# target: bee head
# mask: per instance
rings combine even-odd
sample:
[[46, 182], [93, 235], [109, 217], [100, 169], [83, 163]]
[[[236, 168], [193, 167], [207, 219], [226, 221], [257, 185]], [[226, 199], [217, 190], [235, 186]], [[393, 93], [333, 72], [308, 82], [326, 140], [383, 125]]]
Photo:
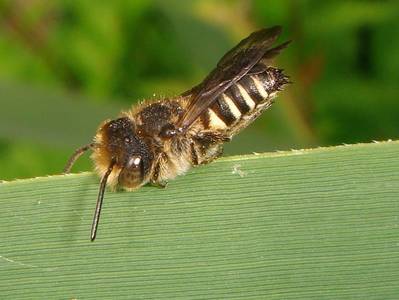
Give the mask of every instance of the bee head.
[[107, 167], [113, 163], [116, 170], [120, 170], [119, 174], [117, 178], [117, 183], [121, 186], [130, 189], [138, 188], [145, 183], [145, 179], [149, 172], [152, 159], [152, 155], [148, 146], [143, 139], [136, 134], [136, 127], [133, 121], [127, 117], [116, 119], [105, 123], [100, 129], [101, 142], [96, 146], [101, 149], [98, 151], [105, 153]]
[[135, 125], [133, 120], [127, 117], [124, 117], [109, 121], [100, 126], [94, 139], [94, 143], [87, 145], [76, 150], [73, 156], [69, 160], [65, 169], [67, 173], [75, 161], [82, 153], [89, 149], [93, 149], [92, 157], [98, 173], [102, 177], [91, 231], [91, 241], [95, 240], [106, 185], [113, 187], [118, 185], [129, 190], [138, 188], [147, 182], [149, 177], [153, 156], [146, 142], [144, 138], [137, 134]]

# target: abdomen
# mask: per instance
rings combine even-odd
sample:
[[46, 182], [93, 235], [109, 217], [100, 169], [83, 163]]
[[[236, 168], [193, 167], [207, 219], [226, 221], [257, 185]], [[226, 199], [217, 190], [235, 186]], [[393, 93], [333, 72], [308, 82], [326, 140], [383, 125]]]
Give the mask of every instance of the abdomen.
[[283, 74], [282, 70], [271, 67], [267, 67], [261, 72], [246, 75], [234, 84], [218, 97], [216, 102], [210, 107], [202, 117], [205, 127], [214, 130], [222, 131], [231, 136], [236, 134], [254, 120], [265, 110], [270, 107], [277, 92], [281, 90], [284, 84], [288, 83], [288, 78]]

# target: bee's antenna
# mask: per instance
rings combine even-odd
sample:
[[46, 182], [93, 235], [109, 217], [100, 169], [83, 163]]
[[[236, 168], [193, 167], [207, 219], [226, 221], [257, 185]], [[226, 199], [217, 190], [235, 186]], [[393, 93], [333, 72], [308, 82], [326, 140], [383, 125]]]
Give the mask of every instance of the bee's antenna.
[[91, 230], [91, 242], [92, 240], [93, 242], [96, 237], [97, 230], [102, 206], [105, 189], [107, 181], [108, 178], [112, 171], [115, 164], [115, 160], [112, 160], [111, 163], [103, 177], [101, 181], [96, 207], [92, 225]]
[[94, 143], [92, 143], [87, 145], [86, 145], [76, 149], [72, 156], [70, 157], [65, 167], [64, 168], [63, 173], [69, 173], [73, 165], [80, 156], [85, 152], [90, 149], [94, 147]]

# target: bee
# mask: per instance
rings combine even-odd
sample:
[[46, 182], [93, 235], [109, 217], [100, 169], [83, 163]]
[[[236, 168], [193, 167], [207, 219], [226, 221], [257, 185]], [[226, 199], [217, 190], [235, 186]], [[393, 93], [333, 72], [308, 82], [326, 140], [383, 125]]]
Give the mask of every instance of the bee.
[[283, 70], [272, 66], [271, 59], [289, 44], [289, 41], [272, 47], [282, 30], [280, 26], [273, 27], [262, 29], [251, 34], [223, 56], [213, 71], [198, 85], [176, 97], [144, 102], [121, 114], [117, 119], [107, 120], [100, 125], [95, 135], [93, 142], [76, 150], [67, 163], [63, 173], [69, 173], [75, 161], [87, 150], [92, 150], [91, 158], [101, 181], [91, 231], [91, 241], [95, 240], [97, 231], [104, 194], [107, 184], [111, 189], [120, 188], [130, 191], [135, 190], [148, 183], [164, 187], [167, 181], [185, 173], [192, 167], [208, 163], [219, 157], [222, 153], [223, 143], [230, 141], [232, 137], [256, 119], [260, 114], [271, 106], [276, 95], [289, 81]]

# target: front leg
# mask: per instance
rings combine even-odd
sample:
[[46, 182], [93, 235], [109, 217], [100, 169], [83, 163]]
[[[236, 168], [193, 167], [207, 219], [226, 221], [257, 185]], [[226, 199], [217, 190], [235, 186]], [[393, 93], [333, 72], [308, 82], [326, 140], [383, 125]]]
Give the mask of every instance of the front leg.
[[167, 181], [152, 181], [151, 179], [150, 184], [161, 189], [163, 189], [167, 187], [168, 183]]

